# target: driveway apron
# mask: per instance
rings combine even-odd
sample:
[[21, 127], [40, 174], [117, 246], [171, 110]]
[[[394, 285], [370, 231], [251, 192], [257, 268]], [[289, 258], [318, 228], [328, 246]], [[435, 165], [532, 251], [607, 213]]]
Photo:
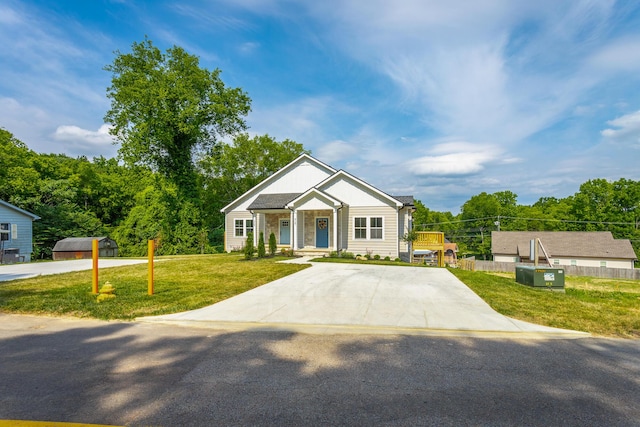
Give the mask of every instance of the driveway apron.
[[586, 336], [587, 334], [535, 325], [512, 319], [497, 313], [471, 290], [446, 269], [415, 267], [401, 267], [358, 264], [312, 263], [312, 267], [264, 285], [208, 307], [187, 312], [137, 319], [142, 321], [176, 323], [194, 326], [250, 328], [255, 327], [302, 329], [320, 332], [334, 331], [343, 332], [366, 330], [370, 331], [412, 333], [423, 331], [497, 332], [570, 336]]

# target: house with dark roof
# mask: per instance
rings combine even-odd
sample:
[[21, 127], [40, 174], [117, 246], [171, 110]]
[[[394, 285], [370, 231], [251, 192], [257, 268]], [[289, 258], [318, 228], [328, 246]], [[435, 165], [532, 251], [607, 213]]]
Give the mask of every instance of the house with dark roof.
[[[530, 240], [539, 239], [553, 265], [566, 266], [600, 267], [633, 269], [636, 256], [630, 241], [626, 239], [614, 239], [610, 232], [558, 232], [547, 231], [543, 232], [529, 231], [492, 231], [492, 253], [495, 262], [533, 263], [530, 259]], [[541, 250], [539, 254], [540, 261], [545, 262], [545, 255]]]
[[93, 240], [98, 240], [98, 257], [117, 257], [118, 253], [118, 247], [115, 241], [107, 237], [72, 237], [63, 239], [57, 242], [52, 250], [53, 260], [78, 259], [91, 259], [93, 255]]
[[257, 243], [259, 234], [263, 231], [266, 241], [273, 232], [279, 248], [291, 249], [296, 253], [325, 253], [342, 250], [363, 255], [367, 253], [394, 258], [408, 255], [408, 246], [400, 237], [411, 230], [412, 214], [415, 210], [413, 196], [392, 196], [343, 170], [337, 170], [307, 154], [303, 154], [220, 210], [225, 214], [225, 251], [238, 250], [244, 246], [248, 233], [252, 232]]
[[33, 250], [33, 221], [41, 218], [36, 215], [2, 200], [0, 200], [0, 263], [29, 262], [31, 258], [31, 254]]

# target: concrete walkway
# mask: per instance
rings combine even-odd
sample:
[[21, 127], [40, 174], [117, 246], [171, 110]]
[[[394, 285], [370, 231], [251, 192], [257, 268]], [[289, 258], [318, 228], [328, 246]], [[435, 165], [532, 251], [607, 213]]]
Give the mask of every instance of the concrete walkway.
[[[447, 270], [432, 268], [384, 266], [357, 264], [313, 263], [312, 267], [207, 307], [187, 312], [137, 319], [146, 322], [157, 322], [229, 329], [283, 329], [322, 333], [347, 333], [352, 332], [465, 335], [484, 334], [500, 335], [521, 334], [545, 337], [586, 337], [586, 333], [550, 328], [511, 319], [499, 314]], [[307, 262], [304, 258], [293, 262]]]
[[[5, 281], [35, 277], [41, 275], [47, 275], [64, 273], [76, 271], [92, 270], [92, 259], [82, 259], [80, 260], [72, 260], [45, 262], [36, 262], [6, 265], [0, 265], [0, 282]], [[100, 258], [98, 262], [100, 268], [104, 268], [144, 263], [149, 261], [141, 259], [107, 258]]]

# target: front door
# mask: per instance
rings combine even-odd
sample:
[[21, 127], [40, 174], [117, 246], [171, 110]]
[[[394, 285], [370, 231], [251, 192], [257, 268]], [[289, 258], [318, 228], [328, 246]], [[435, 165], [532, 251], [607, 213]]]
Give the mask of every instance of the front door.
[[329, 248], [329, 229], [328, 225], [329, 223], [328, 218], [316, 218], [316, 248]]
[[290, 220], [288, 219], [281, 219], [280, 222], [279, 235], [280, 239], [279, 240], [281, 245], [290, 245]]

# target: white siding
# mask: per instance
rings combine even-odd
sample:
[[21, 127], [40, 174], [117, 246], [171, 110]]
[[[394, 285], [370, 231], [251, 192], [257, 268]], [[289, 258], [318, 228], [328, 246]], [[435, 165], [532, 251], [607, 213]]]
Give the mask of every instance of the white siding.
[[378, 207], [389, 206], [389, 200], [384, 199], [376, 194], [374, 194], [368, 189], [350, 180], [347, 180], [344, 176], [339, 179], [332, 181], [325, 185], [320, 189], [335, 198], [346, 203], [350, 206], [357, 206]]
[[[246, 240], [246, 236], [240, 237], [235, 237], [235, 219], [253, 219], [251, 213], [247, 211], [242, 212], [231, 212], [226, 215], [225, 234], [226, 241], [225, 248], [226, 251], [239, 250], [243, 248], [245, 244]], [[254, 220], [254, 230], [256, 224]]]
[[329, 208], [333, 208], [333, 205], [325, 200], [314, 195], [308, 195], [306, 198], [300, 201], [296, 205], [296, 210], [321, 210]]
[[[409, 229], [410, 219], [410, 215], [411, 209], [404, 207], [400, 212], [398, 216], [399, 217], [398, 224], [398, 236], [403, 236], [408, 233]], [[399, 244], [399, 248], [400, 252], [408, 252], [408, 243], [401, 240], [400, 238]]]
[[[601, 262], [606, 262], [606, 268], [619, 268], [630, 269], [634, 268], [633, 261], [628, 260], [612, 259], [586, 258], [565, 258], [551, 257], [551, 262], [554, 267], [569, 266], [573, 265], [580, 267], [602, 267]], [[520, 262], [518, 257], [513, 255], [494, 255], [494, 262]], [[545, 259], [540, 259], [539, 265], [547, 265]], [[528, 257], [521, 262], [531, 263]], [[557, 259], [558, 263], [555, 262]]]
[[[369, 251], [374, 255], [378, 254], [383, 258], [387, 255], [393, 259], [399, 256], [398, 251], [398, 223], [397, 219], [398, 215], [396, 209], [388, 206], [378, 207], [356, 207], [350, 206], [349, 210], [348, 227], [348, 246], [347, 250], [355, 254], [365, 255]], [[354, 239], [354, 217], [383, 217], [383, 240], [373, 239]]]

